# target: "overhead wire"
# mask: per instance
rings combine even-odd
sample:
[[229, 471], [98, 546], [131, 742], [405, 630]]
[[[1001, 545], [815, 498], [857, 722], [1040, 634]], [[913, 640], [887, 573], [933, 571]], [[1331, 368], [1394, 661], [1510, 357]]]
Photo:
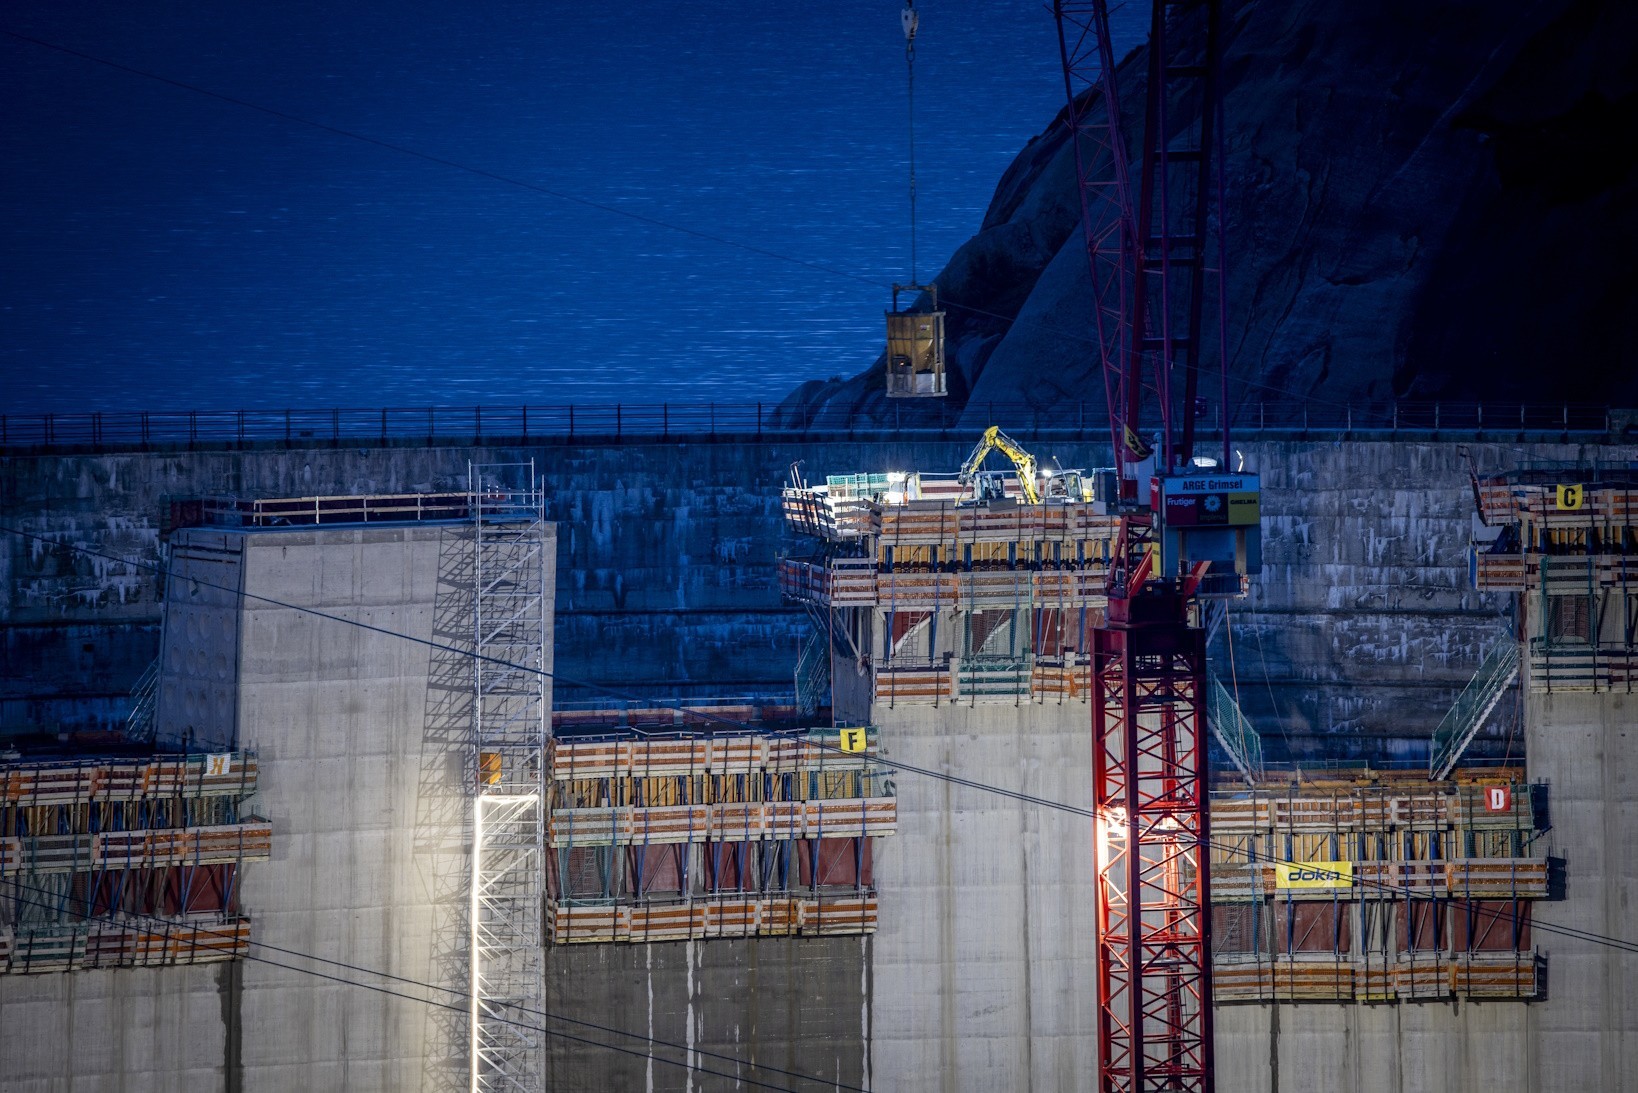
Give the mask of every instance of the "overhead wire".
[[[192, 577], [178, 579], [252, 600], [322, 618], [451, 653], [541, 675], [631, 701], [648, 701], [598, 684], [580, 682], [534, 666], [518, 664], [360, 621]], [[1089, 820], [1098, 815], [1093, 809], [1062, 802], [907, 763], [869, 760], [888, 774], [903, 771]], [[1, 532], [146, 569], [162, 571], [163, 567], [97, 551], [75, 544], [62, 544], [43, 536], [0, 525]], [[1541, 929], [1583, 940], [1593, 940], [1627, 951], [1638, 952], [1638, 941], [1548, 924], [1537, 924]], [[688, 709], [689, 714], [742, 732], [766, 736], [767, 730], [695, 707]], [[1414, 888], [1361, 880], [1362, 886], [1392, 894], [1415, 895]], [[810, 741], [808, 746], [857, 759], [859, 755], [820, 741]], [[1266, 855], [1258, 860], [1274, 864], [1299, 865], [1296, 861]], [[1244, 848], [1205, 839], [1204, 844], [1238, 853]], [[638, 735], [665, 735], [634, 728], [630, 729]]]
[[[793, 1071], [690, 1045], [509, 1002], [498, 1004], [511, 1011], [674, 1049], [755, 1070], [760, 1070], [852, 1093], [870, 1093], [865, 1088], [838, 1082], [835, 1078]], [[402, 998], [469, 1013], [470, 992], [273, 944], [251, 938], [244, 942], [249, 946], [358, 973], [447, 994], [465, 1000], [459, 1005], [398, 992], [388, 992]], [[174, 927], [177, 920], [140, 912], [119, 911], [111, 918], [116, 924], [149, 923], [163, 927]], [[246, 959], [369, 989], [379, 989], [373, 985], [245, 954]], [[202, 923], [191, 922], [187, 924], [191, 932], [234, 942], [241, 940], [236, 933], [212, 929]], [[501, 1022], [551, 1036], [565, 1036], [563, 1032], [500, 1016]], [[63, 909], [56, 903], [10, 897], [10, 901], [65, 915]], [[59, 898], [57, 894], [19, 880], [14, 885], [44, 897]], [[102, 916], [67, 912], [73, 920], [88, 922], [108, 921]], [[709, 1070], [703, 1073], [727, 1076], [769, 1089], [787, 1089]], [[625, 1049], [585, 1038], [567, 1037], [589, 1045]], [[656, 1059], [694, 1070], [702, 1068], [655, 1055]], [[0, 902], [9, 898], [0, 894]]]

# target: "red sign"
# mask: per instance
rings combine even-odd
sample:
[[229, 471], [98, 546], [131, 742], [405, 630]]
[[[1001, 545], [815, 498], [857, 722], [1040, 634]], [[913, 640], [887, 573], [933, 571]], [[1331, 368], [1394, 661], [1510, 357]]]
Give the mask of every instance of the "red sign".
[[1509, 786], [1491, 786], [1486, 789], [1486, 805], [1487, 811], [1495, 813], [1507, 812], [1511, 811], [1511, 790]]

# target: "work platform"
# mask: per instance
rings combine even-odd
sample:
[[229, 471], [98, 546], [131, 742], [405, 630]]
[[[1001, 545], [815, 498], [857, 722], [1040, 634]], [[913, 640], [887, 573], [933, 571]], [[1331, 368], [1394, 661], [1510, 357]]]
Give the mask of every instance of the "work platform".
[[[788, 529], [815, 542], [813, 556], [780, 560], [781, 595], [811, 611], [819, 640], [834, 648], [837, 662], [851, 659], [868, 677], [871, 704], [1089, 700], [1091, 688], [1090, 633], [1102, 622], [1107, 605], [1105, 582], [1120, 520], [1090, 494], [1078, 472], [1063, 472], [1055, 494], [1051, 476], [1041, 476], [1047, 492], [1030, 501], [1018, 473], [985, 472], [981, 477], [904, 473], [829, 476], [824, 486], [794, 484], [781, 494]], [[869, 710], [854, 704], [843, 711], [850, 718], [869, 720]]]
[[1459, 769], [1451, 780], [1430, 785], [1423, 774], [1362, 772], [1360, 778], [1215, 791], [1211, 798], [1214, 995], [1218, 1002], [1315, 1001], [1440, 1001], [1455, 997], [1528, 1000], [1539, 996], [1545, 981], [1545, 958], [1532, 947], [1530, 925], [1535, 902], [1562, 897], [1563, 862], [1546, 853], [1547, 786], [1524, 783], [1522, 768]]
[[[879, 769], [874, 728], [770, 728], [756, 733], [679, 725], [687, 711], [655, 710], [557, 715], [547, 753], [549, 777], [547, 933], [556, 943], [679, 940], [712, 938], [872, 933], [877, 928], [878, 904], [872, 869], [874, 840], [895, 834], [898, 813], [891, 783]], [[722, 706], [715, 716], [734, 721], [748, 712]]]
[[1632, 692], [1638, 688], [1638, 472], [1577, 469], [1519, 472], [1474, 481], [1482, 530], [1476, 531], [1471, 560], [1473, 582], [1479, 591], [1519, 593], [1527, 626], [1526, 685], [1532, 693], [1577, 692]]
[[253, 752], [238, 751], [213, 754], [30, 760], [20, 758], [0, 765], [0, 972], [21, 974], [218, 961], [248, 954], [251, 922], [238, 908], [239, 872], [246, 863], [270, 859], [272, 825], [247, 811], [247, 800], [256, 792], [258, 768]]

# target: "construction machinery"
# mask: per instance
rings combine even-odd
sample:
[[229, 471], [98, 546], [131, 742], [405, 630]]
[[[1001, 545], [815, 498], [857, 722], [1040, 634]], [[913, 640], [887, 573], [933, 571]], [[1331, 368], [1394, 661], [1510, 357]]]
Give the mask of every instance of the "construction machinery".
[[[1219, 74], [1220, 4], [1153, 1], [1140, 154], [1132, 163], [1124, 136], [1107, 0], [1054, 1], [1092, 291], [1092, 316], [1119, 475], [1117, 541], [1107, 573], [1108, 609], [1105, 624], [1093, 630], [1093, 742], [1097, 911], [1096, 957], [1098, 1089], [1111, 1093], [1213, 1090], [1205, 633], [1199, 625], [1199, 597], [1240, 595], [1260, 565], [1257, 476], [1226, 473], [1229, 455], [1223, 283]], [[1223, 459], [1195, 458], [1203, 330], [1207, 296], [1213, 297]]]
[[981, 494], [979, 474], [983, 462], [992, 451], [999, 451], [1011, 461], [1016, 469], [1020, 492], [1027, 502], [1033, 504], [1041, 502], [1041, 493], [1037, 484], [1038, 472], [1035, 457], [1000, 430], [999, 426], [989, 426], [963, 464], [958, 474], [958, 482], [975, 487], [975, 494]]

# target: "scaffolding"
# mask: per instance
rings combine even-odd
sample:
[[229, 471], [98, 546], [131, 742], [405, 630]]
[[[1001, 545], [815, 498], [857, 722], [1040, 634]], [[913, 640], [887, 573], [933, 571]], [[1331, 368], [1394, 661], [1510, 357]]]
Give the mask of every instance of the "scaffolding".
[[684, 709], [557, 712], [549, 749], [550, 789], [547, 923], [553, 943], [646, 942], [743, 937], [861, 935], [877, 930], [878, 900], [873, 876], [874, 842], [896, 832], [896, 798], [877, 760], [877, 733], [873, 727], [787, 728], [779, 725], [793, 710], [719, 705], [711, 713], [761, 731], [719, 733], [697, 711]]
[[[982, 478], [909, 472], [833, 475], [822, 485], [793, 484], [781, 497], [790, 530], [815, 542], [813, 556], [780, 561], [781, 592], [813, 613], [823, 644], [803, 652], [805, 666], [827, 653], [852, 659], [867, 679], [870, 702], [924, 704], [1091, 700], [1090, 633], [1102, 620], [1107, 603], [1105, 577], [1118, 519], [1084, 487], [1091, 480], [1075, 471], [1052, 470], [1030, 484], [1037, 499], [1031, 502], [1017, 471], [987, 473]], [[842, 716], [866, 720], [869, 713], [849, 706]]]
[[1515, 593], [1523, 639], [1522, 678], [1529, 693], [1582, 692], [1631, 693], [1638, 688], [1638, 475], [1632, 471], [1573, 467], [1551, 470], [1526, 470], [1474, 481], [1483, 530], [1475, 535], [1470, 568], [1478, 590]]
[[1272, 777], [1249, 789], [1213, 792], [1211, 799], [1214, 998], [1218, 1002], [1321, 1001], [1407, 1002], [1536, 998], [1544, 990], [1546, 961], [1531, 945], [1532, 905], [1562, 896], [1562, 863], [1546, 853], [1547, 786], [1524, 783], [1521, 768], [1456, 768], [1452, 779], [1430, 787], [1421, 773], [1360, 770], [1352, 776], [1279, 784]]
[[543, 490], [532, 464], [469, 465], [467, 508], [472, 522], [473, 584], [473, 727], [464, 774], [471, 801], [472, 854], [469, 917], [469, 1043], [471, 1090], [540, 1090], [544, 1083], [543, 1034], [538, 1027], [545, 1002], [541, 920], [545, 812], [544, 753], [548, 732], [547, 642], [550, 622], [549, 571]]
[[251, 751], [210, 754], [59, 760], [20, 760], [0, 765], [0, 973], [31, 974], [89, 969], [215, 962], [248, 954], [251, 924], [238, 903], [243, 864], [269, 860], [272, 825], [251, 813], [247, 804], [257, 788], [257, 760]]

